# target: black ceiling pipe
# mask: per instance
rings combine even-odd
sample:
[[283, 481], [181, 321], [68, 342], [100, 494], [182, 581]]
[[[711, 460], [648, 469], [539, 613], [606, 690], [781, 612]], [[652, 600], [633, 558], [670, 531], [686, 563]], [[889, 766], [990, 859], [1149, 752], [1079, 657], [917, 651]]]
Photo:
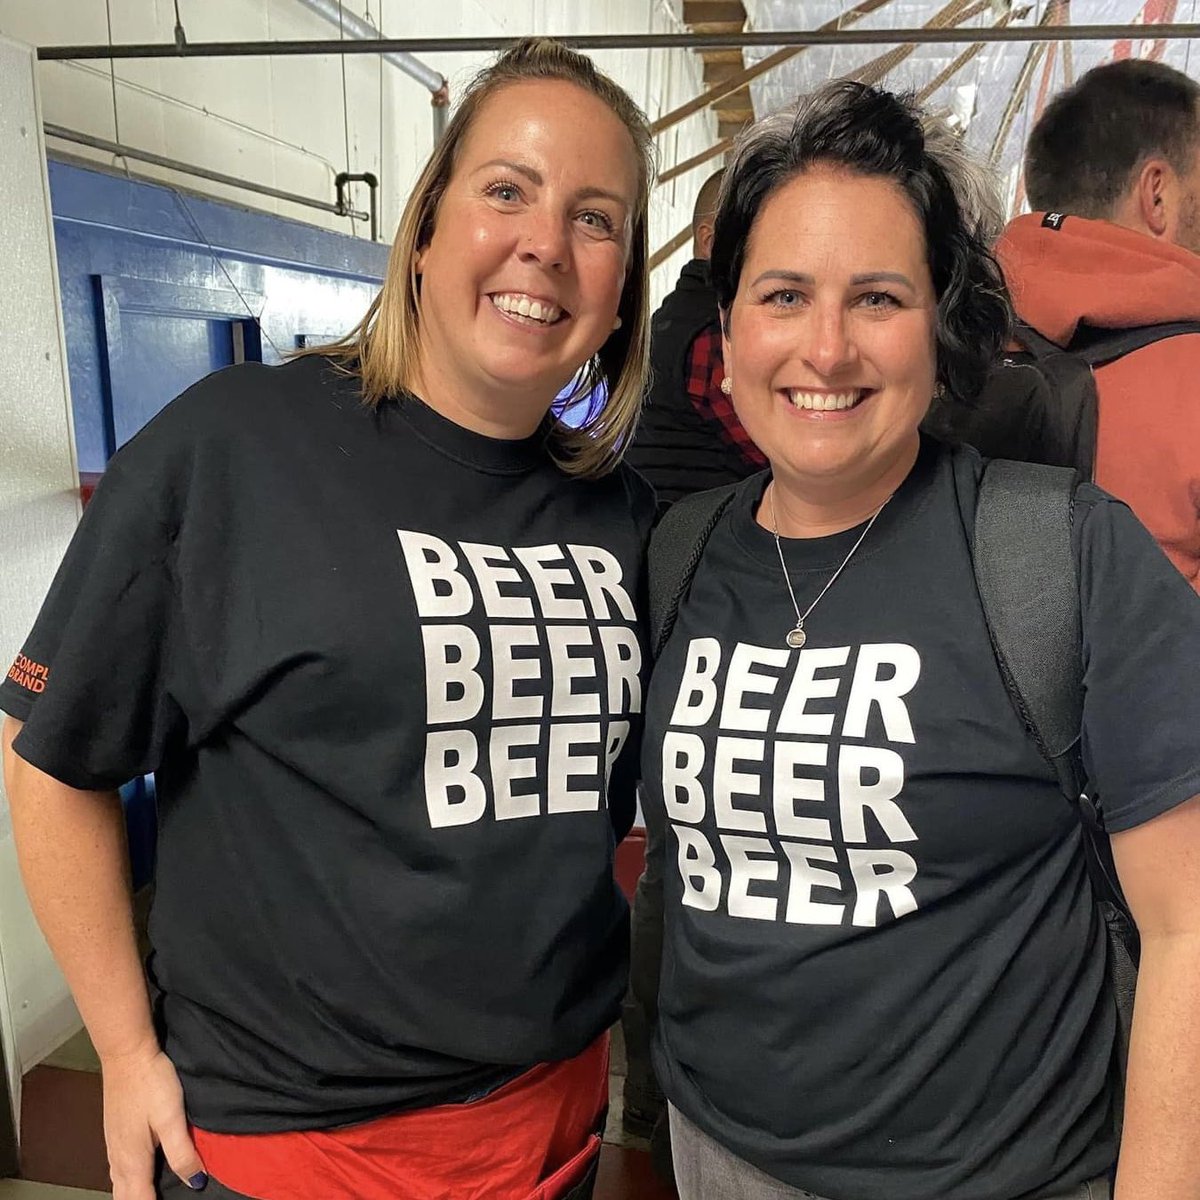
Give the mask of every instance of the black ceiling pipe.
[[[687, 48], [696, 50], [764, 46], [1019, 43], [1094, 41], [1112, 41], [1132, 38], [1158, 41], [1200, 39], [1200, 23], [1118, 24], [1060, 26], [918, 29], [859, 29], [762, 32], [565, 35], [556, 39], [580, 51]], [[522, 39], [511, 37], [470, 37], [360, 40], [247, 41], [175, 44], [161, 43], [38, 47], [38, 60], [124, 59], [362, 54], [480, 52], [502, 50]]]

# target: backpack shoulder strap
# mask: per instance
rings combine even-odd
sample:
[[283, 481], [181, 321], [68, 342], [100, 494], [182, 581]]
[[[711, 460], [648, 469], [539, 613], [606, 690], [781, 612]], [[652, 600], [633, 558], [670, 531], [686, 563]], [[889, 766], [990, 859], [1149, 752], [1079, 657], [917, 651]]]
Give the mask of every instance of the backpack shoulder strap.
[[1042, 754], [1054, 770], [1061, 791], [1082, 823], [1088, 867], [1097, 896], [1104, 901], [1112, 967], [1126, 1049], [1138, 950], [1137, 931], [1122, 892], [1098, 808], [1084, 790], [1086, 781], [1080, 748], [1083, 698], [1083, 670], [1079, 588], [1072, 538], [1074, 496], [1079, 477], [1074, 470], [994, 459], [986, 465], [979, 491], [974, 533], [974, 565], [986, 620], [1005, 686]]
[[1072, 353], [1077, 355], [1092, 367], [1103, 366], [1144, 347], [1169, 338], [1189, 334], [1200, 334], [1200, 321], [1180, 321], [1120, 329], [1101, 329], [1085, 326], [1080, 327], [1069, 348]]
[[1025, 322], [1018, 320], [1014, 322], [1013, 331], [1014, 340], [1023, 347], [1037, 359], [1042, 359], [1054, 354], [1062, 353], [1063, 348], [1040, 333], [1031, 325]]
[[650, 640], [652, 656], [656, 659], [672, 631], [680, 602], [687, 591], [709, 537], [740, 484], [733, 484], [685, 497], [670, 508], [657, 525], [651, 537], [648, 552], [648, 571]]
[[1040, 752], [1053, 767], [1064, 795], [1077, 807], [1083, 790], [1084, 777], [1079, 747], [1082, 721], [1082, 642], [1079, 591], [1071, 529], [1077, 473], [1071, 469], [993, 459], [985, 467], [978, 496], [974, 530], [974, 566], [985, 618], [1005, 683]]

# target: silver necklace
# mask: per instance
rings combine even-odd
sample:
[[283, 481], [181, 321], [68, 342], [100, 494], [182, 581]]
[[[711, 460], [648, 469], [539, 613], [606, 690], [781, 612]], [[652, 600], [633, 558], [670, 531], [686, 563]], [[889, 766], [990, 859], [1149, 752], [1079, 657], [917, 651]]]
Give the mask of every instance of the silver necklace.
[[801, 613], [790, 578], [781, 546], [774, 496], [773, 481], [768, 491], [772, 518], [772, 531], [781, 567], [796, 616], [796, 625], [786, 634], [785, 641], [787, 646], [794, 649], [801, 649], [807, 641], [804, 623], [849, 562], [864, 540], [890, 497], [883, 502], [870, 518], [862, 532], [841, 563], [806, 610]]

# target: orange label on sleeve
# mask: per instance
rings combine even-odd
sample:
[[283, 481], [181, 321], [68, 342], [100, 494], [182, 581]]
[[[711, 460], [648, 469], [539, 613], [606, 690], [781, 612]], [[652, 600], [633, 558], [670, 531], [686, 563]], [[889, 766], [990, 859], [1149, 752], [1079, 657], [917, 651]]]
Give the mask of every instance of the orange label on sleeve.
[[47, 666], [36, 662], [23, 655], [19, 654], [7, 674], [7, 678], [13, 681], [19, 686], [34, 694], [39, 694], [44, 691], [48, 680], [49, 670]]

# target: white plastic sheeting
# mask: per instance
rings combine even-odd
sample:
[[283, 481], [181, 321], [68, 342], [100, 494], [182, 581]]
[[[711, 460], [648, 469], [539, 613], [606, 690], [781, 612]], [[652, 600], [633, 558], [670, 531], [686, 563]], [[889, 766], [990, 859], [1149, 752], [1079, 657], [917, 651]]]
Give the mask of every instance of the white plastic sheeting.
[[[1005, 132], [1001, 131], [1010, 99], [1020, 87], [1032, 46], [1020, 43], [987, 45], [928, 96], [927, 103], [935, 110], [954, 115], [966, 130], [967, 143], [986, 158], [992, 155], [1011, 208], [1021, 206], [1020, 166], [1027, 133], [1048, 99], [1089, 68], [1115, 57], [1153, 57], [1200, 79], [1200, 46], [1194, 41], [1156, 41], [1153, 36], [1154, 23], [1195, 21], [1199, 0], [1070, 0], [1067, 22], [1074, 25], [1119, 24], [1145, 25], [1143, 34], [1118, 43], [1077, 42], [1048, 45], [1034, 53], [1031, 81]], [[853, 73], [893, 48], [884, 40], [878, 45], [809, 47], [750, 85], [756, 115], [776, 111], [821, 82]], [[752, 28], [759, 31], [813, 29], [853, 8], [853, 0], [744, 0]], [[969, 43], [917, 46], [879, 82], [892, 90], [922, 91], [969, 48]], [[920, 28], [946, 8], [948, 0], [890, 0], [883, 7], [853, 23], [854, 29], [885, 31], [889, 28]], [[1033, 26], [1043, 17], [1048, 0], [1012, 0], [1011, 26]], [[989, 7], [962, 25], [966, 28], [989, 28], [1010, 8], [1009, 0], [992, 0]], [[774, 52], [774, 47], [746, 49], [747, 66]]]

